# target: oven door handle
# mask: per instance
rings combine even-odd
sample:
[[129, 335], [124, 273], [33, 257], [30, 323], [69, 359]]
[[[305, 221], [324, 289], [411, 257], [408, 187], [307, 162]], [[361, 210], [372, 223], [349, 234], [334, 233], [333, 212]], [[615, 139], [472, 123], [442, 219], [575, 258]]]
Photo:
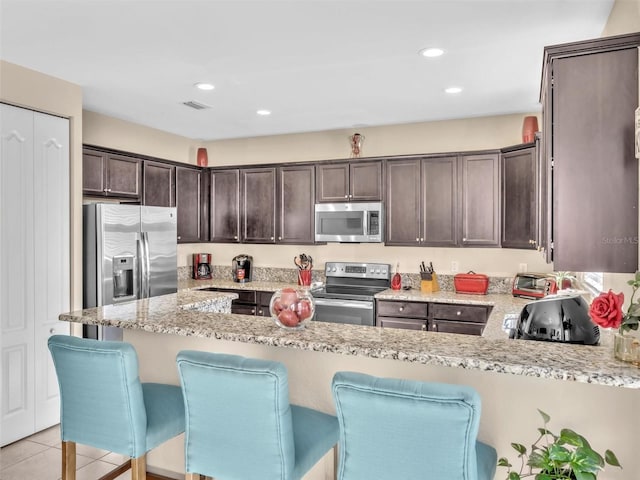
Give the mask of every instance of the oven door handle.
[[355, 301], [351, 302], [347, 301], [341, 301], [337, 302], [334, 300], [327, 300], [323, 299], [315, 298], [315, 304], [317, 305], [339, 307], [358, 308], [360, 309], [373, 310], [373, 302], [359, 302]]

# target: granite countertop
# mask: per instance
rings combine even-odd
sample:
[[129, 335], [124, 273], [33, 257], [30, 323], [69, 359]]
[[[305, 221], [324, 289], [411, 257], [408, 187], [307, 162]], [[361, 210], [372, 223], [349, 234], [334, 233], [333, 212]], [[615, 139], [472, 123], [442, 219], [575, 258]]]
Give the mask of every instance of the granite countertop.
[[226, 279], [213, 278], [200, 280], [190, 279], [182, 279], [178, 281], [178, 291], [189, 290], [196, 290], [204, 288], [218, 288], [244, 290], [252, 290], [273, 292], [282, 288], [289, 287], [298, 288], [297, 283], [290, 283], [271, 281], [256, 281], [241, 283]]
[[[230, 304], [234, 294], [219, 292], [202, 292], [187, 290], [194, 287], [189, 281], [181, 282], [180, 293], [120, 304], [61, 314], [60, 320], [81, 323], [107, 325], [159, 333], [200, 337], [340, 354], [380, 358], [457, 368], [461, 368], [640, 389], [640, 369], [614, 359], [612, 346], [586, 346], [506, 339], [506, 333], [498, 334], [504, 313], [515, 313], [527, 301], [500, 294], [482, 296], [460, 295], [450, 292], [427, 294], [416, 291], [385, 291], [378, 295], [384, 299], [458, 302], [488, 304], [494, 306], [484, 337], [317, 322], [312, 322], [301, 331], [289, 331], [279, 328], [270, 318], [235, 314], [206, 312], [193, 309], [221, 302]], [[258, 290], [273, 290], [289, 284], [261, 282], [238, 284], [231, 282], [199, 281], [195, 287], [244, 288]]]

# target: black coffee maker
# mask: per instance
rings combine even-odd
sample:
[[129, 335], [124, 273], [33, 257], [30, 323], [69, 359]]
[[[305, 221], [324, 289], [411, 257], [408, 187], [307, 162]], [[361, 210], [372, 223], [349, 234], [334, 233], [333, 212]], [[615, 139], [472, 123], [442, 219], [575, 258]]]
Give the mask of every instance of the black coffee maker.
[[252, 279], [252, 265], [253, 261], [253, 257], [245, 254], [241, 254], [236, 256], [232, 260], [232, 273], [234, 282], [243, 283], [250, 282]]

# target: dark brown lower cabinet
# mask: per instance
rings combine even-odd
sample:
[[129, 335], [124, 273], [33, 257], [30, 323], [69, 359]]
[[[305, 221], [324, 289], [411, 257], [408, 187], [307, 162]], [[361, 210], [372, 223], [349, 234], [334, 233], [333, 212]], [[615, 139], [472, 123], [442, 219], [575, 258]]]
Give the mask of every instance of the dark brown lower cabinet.
[[428, 303], [422, 302], [389, 301], [385, 300], [379, 300], [376, 304], [376, 325], [385, 328], [397, 328], [417, 330], [428, 330]]
[[419, 330], [427, 330], [437, 332], [476, 335], [482, 335], [492, 307], [483, 305], [454, 304], [425, 302], [415, 302], [378, 300], [376, 325], [385, 328], [397, 328]]
[[450, 304], [446, 303], [431, 303], [429, 307], [429, 326], [431, 331], [446, 333], [457, 333], [475, 335], [481, 335], [487, 322], [493, 307], [486, 305]]

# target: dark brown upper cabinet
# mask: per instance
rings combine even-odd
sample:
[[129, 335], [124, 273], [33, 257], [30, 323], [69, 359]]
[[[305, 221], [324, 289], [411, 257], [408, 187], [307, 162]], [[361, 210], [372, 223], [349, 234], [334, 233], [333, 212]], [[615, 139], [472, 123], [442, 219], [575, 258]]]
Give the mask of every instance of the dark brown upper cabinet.
[[316, 165], [316, 201], [321, 202], [376, 201], [381, 201], [383, 197], [383, 164], [381, 160], [373, 161], [359, 161], [336, 163], [322, 163]]
[[143, 164], [143, 204], [150, 206], [175, 207], [175, 166], [170, 164], [145, 160]]
[[241, 204], [242, 208], [241, 223], [241, 241], [247, 243], [276, 243], [276, 168], [266, 167], [244, 169], [240, 170], [241, 178]]
[[210, 240], [214, 242], [227, 243], [236, 243], [240, 241], [240, 169], [230, 169], [228, 170], [212, 170], [210, 173], [211, 180], [210, 181], [211, 189], [210, 196], [211, 200], [210, 211]]
[[545, 47], [541, 96], [543, 107], [544, 156], [553, 176], [550, 203], [552, 221], [550, 237], [555, 270], [633, 273], [638, 269], [638, 161], [634, 155], [634, 112], [638, 105], [638, 50], [640, 33]]
[[462, 246], [500, 246], [500, 173], [499, 152], [492, 151], [479, 154], [461, 155], [461, 165], [460, 184], [461, 194]]
[[413, 158], [400, 160], [388, 161], [386, 167], [386, 226], [385, 245], [423, 246], [454, 246], [458, 245], [457, 236], [457, 204], [458, 192], [457, 157]]
[[314, 244], [314, 210], [315, 188], [315, 170], [314, 165], [296, 165], [294, 166], [282, 166], [277, 169], [278, 180], [277, 191], [277, 223], [278, 231], [277, 242], [285, 244]]
[[423, 193], [422, 208], [423, 234], [420, 241], [426, 246], [433, 246], [454, 247], [459, 245], [459, 217], [460, 219], [458, 196], [459, 198], [458, 160], [456, 156], [430, 158], [422, 160], [422, 189]]
[[502, 175], [502, 226], [501, 243], [504, 248], [534, 249], [539, 246], [538, 241], [539, 184], [538, 157], [538, 150], [535, 145], [521, 146], [503, 150], [501, 161]]
[[203, 198], [201, 194], [202, 188], [202, 170], [198, 168], [180, 167], [176, 167], [176, 196], [177, 218], [177, 237], [178, 243], [193, 243], [205, 240], [202, 218]]
[[140, 196], [141, 159], [92, 149], [84, 147], [83, 152], [83, 194], [91, 196], [118, 197], [139, 200]]

